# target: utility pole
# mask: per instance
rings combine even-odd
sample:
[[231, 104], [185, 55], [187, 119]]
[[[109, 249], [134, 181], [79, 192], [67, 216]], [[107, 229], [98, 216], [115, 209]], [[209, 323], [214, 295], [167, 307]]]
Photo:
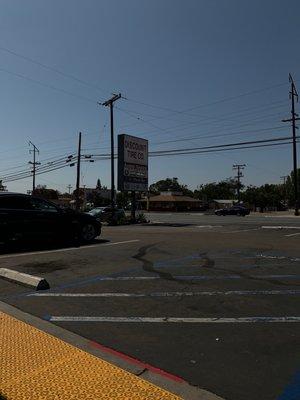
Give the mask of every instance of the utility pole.
[[32, 194], [34, 193], [36, 185], [35, 183], [36, 171], [36, 165], [40, 165], [41, 164], [40, 162], [36, 162], [36, 153], [40, 154], [39, 153], [39, 151], [37, 147], [30, 141], [29, 142], [29, 146], [31, 146], [34, 148], [30, 150], [29, 149], [29, 153], [33, 153], [33, 161], [30, 161], [29, 164], [32, 164], [33, 168], [32, 171], [33, 177]]
[[237, 176], [234, 177], [237, 179], [237, 191], [238, 201], [240, 204], [240, 192], [241, 184], [240, 180], [243, 175], [241, 171], [243, 170], [246, 165], [247, 164], [237, 164], [233, 165], [233, 170], [237, 170]]
[[76, 189], [75, 204], [76, 210], [79, 210], [80, 208], [80, 192], [79, 194], [80, 188], [80, 170], [81, 152], [81, 132], [79, 132], [78, 150], [77, 163], [77, 168], [76, 185]]
[[67, 187], [69, 195], [72, 188], [72, 185], [70, 183]]
[[283, 180], [284, 192], [284, 202], [286, 206], [287, 204], [287, 190], [286, 183], [287, 179], [289, 176], [287, 175], [285, 176], [281, 176], [280, 179]]
[[121, 94], [120, 93], [118, 94], [114, 94], [114, 96], [108, 100], [101, 104], [104, 106], [109, 107], [110, 107], [110, 116], [111, 138], [111, 199], [112, 217], [112, 221], [114, 221], [115, 213], [115, 182], [114, 177], [115, 179], [114, 166], [114, 125], [113, 106], [114, 102], [121, 98]]
[[296, 129], [299, 129], [296, 125], [296, 121], [300, 119], [298, 114], [295, 111], [295, 98], [298, 103], [298, 94], [291, 74], [289, 74], [289, 81], [291, 84], [291, 88], [289, 93], [289, 97], [291, 100], [292, 106], [291, 113], [292, 117], [289, 119], [283, 119], [282, 122], [292, 122], [293, 156], [293, 180], [294, 186], [295, 206], [295, 210], [294, 214], [299, 217], [299, 204], [298, 189], [297, 166], [297, 152]]

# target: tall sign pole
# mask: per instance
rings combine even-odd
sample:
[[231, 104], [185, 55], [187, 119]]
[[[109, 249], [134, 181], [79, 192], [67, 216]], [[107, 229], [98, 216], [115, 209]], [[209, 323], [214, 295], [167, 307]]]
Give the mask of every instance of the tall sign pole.
[[291, 101], [292, 105], [291, 113], [292, 117], [289, 119], [283, 119], [282, 122], [292, 122], [292, 129], [293, 151], [293, 182], [294, 186], [295, 206], [295, 215], [299, 217], [299, 196], [298, 192], [297, 161], [297, 146], [296, 129], [299, 129], [296, 125], [296, 121], [300, 119], [298, 114], [295, 111], [295, 98], [298, 103], [298, 94], [291, 74], [289, 74], [289, 82], [291, 83], [290, 96]]
[[111, 138], [111, 199], [112, 217], [112, 221], [114, 221], [115, 213], [115, 185], [114, 158], [114, 121], [113, 108], [114, 102], [121, 98], [121, 94], [119, 93], [120, 94], [115, 94], [112, 98], [102, 103], [103, 106], [110, 107], [110, 116]]

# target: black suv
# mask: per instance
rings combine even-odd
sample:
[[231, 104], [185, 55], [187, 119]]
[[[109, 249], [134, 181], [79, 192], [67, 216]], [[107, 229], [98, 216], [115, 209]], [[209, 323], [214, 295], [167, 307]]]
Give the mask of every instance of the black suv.
[[66, 241], [75, 239], [84, 242], [90, 242], [101, 234], [101, 223], [92, 216], [69, 209], [62, 209], [52, 202], [36, 197], [28, 195], [5, 192], [0, 193], [0, 242], [6, 244], [17, 241], [23, 241], [28, 242], [52, 239]]

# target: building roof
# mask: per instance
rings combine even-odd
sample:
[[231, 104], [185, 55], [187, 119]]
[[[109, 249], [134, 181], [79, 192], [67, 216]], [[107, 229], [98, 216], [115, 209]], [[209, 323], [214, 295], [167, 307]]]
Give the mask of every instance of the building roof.
[[190, 202], [197, 203], [195, 202], [199, 203], [200, 201], [200, 200], [192, 198], [188, 196], [169, 195], [165, 195], [159, 194], [161, 195], [154, 196], [149, 198], [149, 201], [152, 202], [187, 202], [192, 203]]

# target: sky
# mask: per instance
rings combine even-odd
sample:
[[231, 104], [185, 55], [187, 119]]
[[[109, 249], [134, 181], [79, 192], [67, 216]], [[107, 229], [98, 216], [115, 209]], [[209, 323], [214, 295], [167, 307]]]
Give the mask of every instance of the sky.
[[[79, 130], [83, 135], [83, 154], [108, 154], [110, 144], [109, 109], [98, 104], [110, 98], [113, 93], [121, 93], [124, 98], [115, 103], [115, 135], [124, 133], [149, 139], [149, 151], [198, 147], [290, 136], [292, 128], [280, 120], [290, 117], [289, 85], [288, 74], [292, 72], [296, 85], [300, 87], [299, 18], [300, 4], [298, 0], [111, 0], [1, 0], [0, 29], [0, 122], [1, 133], [0, 160], [0, 179], [23, 170], [30, 170], [29, 140], [39, 148], [38, 160], [42, 166], [76, 152]], [[169, 177], [178, 177], [179, 181], [194, 189], [201, 184], [222, 180], [235, 176], [231, 165], [239, 163], [246, 164], [243, 181], [248, 186], [280, 182], [280, 177], [289, 174], [292, 168], [292, 145], [274, 147], [149, 158], [149, 183]], [[110, 186], [110, 161], [82, 163], [81, 184], [94, 188], [99, 177], [103, 185]], [[64, 192], [69, 184], [75, 187], [76, 168], [69, 167], [37, 176], [37, 183]], [[8, 190], [23, 192], [31, 189], [32, 178], [6, 183]]]

